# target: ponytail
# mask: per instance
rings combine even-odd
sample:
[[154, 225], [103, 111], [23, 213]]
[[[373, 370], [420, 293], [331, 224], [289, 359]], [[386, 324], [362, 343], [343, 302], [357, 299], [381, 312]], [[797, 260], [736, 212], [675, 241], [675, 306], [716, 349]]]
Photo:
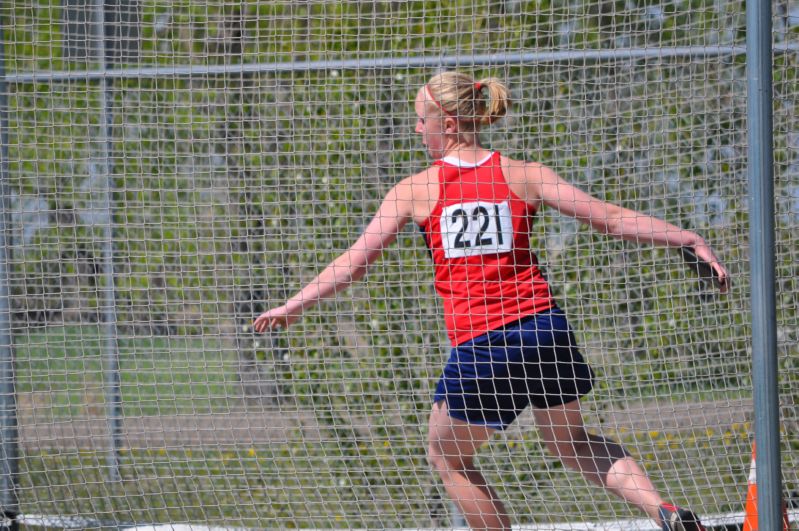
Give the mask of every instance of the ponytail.
[[489, 125], [493, 123], [506, 115], [510, 105], [510, 94], [508, 89], [501, 81], [496, 78], [485, 78], [475, 83], [475, 88], [479, 88], [477, 96], [475, 100], [475, 110], [483, 110], [479, 119], [480, 125]]
[[425, 89], [435, 105], [444, 113], [464, 123], [470, 122], [476, 126], [481, 125], [489, 125], [506, 115], [511, 103], [509, 90], [499, 79], [491, 77], [476, 81], [470, 76], [458, 72], [450, 71], [441, 73], [435, 76], [426, 84]]

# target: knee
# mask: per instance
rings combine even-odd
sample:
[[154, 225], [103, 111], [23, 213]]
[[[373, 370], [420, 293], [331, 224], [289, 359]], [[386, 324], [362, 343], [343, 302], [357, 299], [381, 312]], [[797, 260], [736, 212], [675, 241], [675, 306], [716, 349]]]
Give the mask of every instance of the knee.
[[432, 469], [437, 471], [441, 469], [444, 465], [444, 460], [439, 448], [437, 448], [435, 444], [430, 443], [427, 448], [427, 452], [426, 456], [428, 464]]
[[443, 473], [468, 469], [469, 459], [454, 452], [446, 452], [442, 446], [435, 441], [431, 441], [428, 445], [426, 457], [429, 465], [432, 469], [440, 473]]
[[430, 467], [437, 472], [441, 472], [449, 469], [450, 467], [448, 460], [439, 444], [433, 441], [428, 443], [427, 452], [427, 461]]

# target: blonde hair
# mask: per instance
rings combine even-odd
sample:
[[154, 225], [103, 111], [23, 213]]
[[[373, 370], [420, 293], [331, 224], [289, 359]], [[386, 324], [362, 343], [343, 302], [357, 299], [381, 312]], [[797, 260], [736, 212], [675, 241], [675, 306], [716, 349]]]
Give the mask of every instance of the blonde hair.
[[427, 97], [432, 99], [433, 103], [444, 113], [466, 123], [470, 122], [476, 125], [489, 125], [506, 115], [508, 109], [511, 103], [509, 90], [499, 79], [491, 77], [485, 78], [478, 81], [469, 75], [453, 71], [447, 71], [433, 76], [425, 86]]

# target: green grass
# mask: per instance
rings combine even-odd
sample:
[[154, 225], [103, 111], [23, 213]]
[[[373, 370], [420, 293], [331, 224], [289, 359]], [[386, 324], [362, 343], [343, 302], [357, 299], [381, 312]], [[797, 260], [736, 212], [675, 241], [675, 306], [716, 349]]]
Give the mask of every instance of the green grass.
[[[354, 404], [333, 402], [335, 385], [357, 377], [333, 370], [330, 390], [317, 379], [295, 381], [293, 385], [310, 385], [308, 400], [320, 425], [320, 438], [308, 437], [300, 427], [288, 428], [283, 440], [267, 445], [220, 445], [212, 441], [196, 447], [123, 448], [120, 457], [121, 482], [108, 482], [105, 451], [86, 448], [23, 449], [20, 461], [20, 502], [23, 513], [87, 516], [105, 522], [191, 522], [263, 528], [278, 527], [362, 528], [432, 526], [431, 513], [446, 511], [446, 503], [437, 508], [440, 484], [424, 460], [423, 414], [415, 430], [412, 424], [363, 435], [347, 428], [349, 421], [340, 408], [380, 404], [380, 399]], [[217, 337], [121, 337], [118, 341], [123, 410], [125, 416], [161, 415], [167, 423], [170, 415], [182, 413], [224, 413], [242, 402], [236, 378], [237, 354]], [[661, 490], [676, 503], [690, 504], [705, 513], [739, 510], [748, 464], [750, 426], [740, 425], [723, 431], [655, 432], [605, 432], [625, 445], [647, 467]], [[44, 328], [16, 336], [17, 387], [22, 405], [34, 408], [20, 414], [36, 416], [37, 422], [105, 416], [103, 368], [104, 339], [99, 326], [65, 326]], [[573, 521], [614, 519], [641, 516], [544, 453], [536, 431], [527, 431], [494, 440], [480, 455], [479, 462], [520, 524], [548, 520], [551, 514]], [[686, 462], [692, 470], [689, 480], [680, 472]], [[304, 366], [297, 363], [294, 374], [299, 378]]]
[[[117, 343], [123, 414], [129, 416], [224, 412], [240, 401], [241, 392], [237, 380], [237, 353], [217, 337], [120, 337]], [[17, 390], [22, 395], [30, 394], [37, 407], [37, 413], [59, 418], [104, 415], [106, 401], [104, 393], [107, 387], [103, 370], [107, 348], [100, 328], [96, 326], [55, 326], [30, 331], [15, 337]]]
[[[121, 482], [107, 482], [105, 454], [92, 451], [78, 451], [51, 453], [29, 453], [23, 458], [20, 491], [22, 512], [68, 516], [87, 516], [106, 522], [201, 522], [262, 528], [319, 526], [324, 527], [348, 526], [358, 522], [362, 528], [379, 521], [397, 525], [401, 522], [419, 521], [427, 508], [409, 508], [408, 499], [424, 505], [432, 478], [427, 472], [407, 478], [402, 488], [396, 475], [379, 468], [366, 469], [349, 459], [337, 458], [332, 447], [315, 448], [300, 442], [296, 444], [242, 449], [167, 449], [123, 451], [121, 461]], [[389, 449], [363, 449], [363, 458], [370, 456], [397, 464]], [[405, 464], [405, 473], [424, 471], [421, 455]], [[330, 452], [326, 457], [321, 450]]]
[[[441, 486], [424, 461], [422, 440], [394, 442], [378, 440], [354, 446], [331, 439], [315, 442], [302, 440], [298, 432], [292, 443], [246, 448], [206, 448], [132, 449], [121, 452], [121, 482], [107, 482], [105, 453], [94, 451], [27, 452], [21, 460], [21, 512], [70, 516], [88, 516], [104, 522], [188, 522], [256, 528], [370, 528], [430, 527]], [[495, 439], [480, 455], [478, 462], [507, 504], [515, 523], [548, 522], [554, 514], [561, 521], [594, 521], [641, 517], [636, 511], [568, 470], [551, 456], [545, 455], [534, 431], [522, 435]], [[742, 428], [721, 433], [703, 432], [690, 436], [650, 433], [625, 434], [621, 439], [643, 463], [662, 492], [676, 503], [689, 504], [706, 514], [742, 510], [748, 462], [737, 457], [748, 445], [747, 432]], [[692, 474], [688, 479], [671, 460], [690, 463]], [[727, 453], [723, 464], [705, 459], [712, 447], [718, 457]]]

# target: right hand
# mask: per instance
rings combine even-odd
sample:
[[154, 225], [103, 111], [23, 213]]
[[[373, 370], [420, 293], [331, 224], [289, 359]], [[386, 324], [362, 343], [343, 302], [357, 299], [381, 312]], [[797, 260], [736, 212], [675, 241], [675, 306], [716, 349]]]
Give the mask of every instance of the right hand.
[[254, 324], [254, 328], [256, 332], [262, 333], [270, 329], [286, 328], [298, 320], [300, 316], [297, 312], [291, 312], [288, 308], [286, 304], [277, 308], [272, 309], [265, 312], [255, 319]]

